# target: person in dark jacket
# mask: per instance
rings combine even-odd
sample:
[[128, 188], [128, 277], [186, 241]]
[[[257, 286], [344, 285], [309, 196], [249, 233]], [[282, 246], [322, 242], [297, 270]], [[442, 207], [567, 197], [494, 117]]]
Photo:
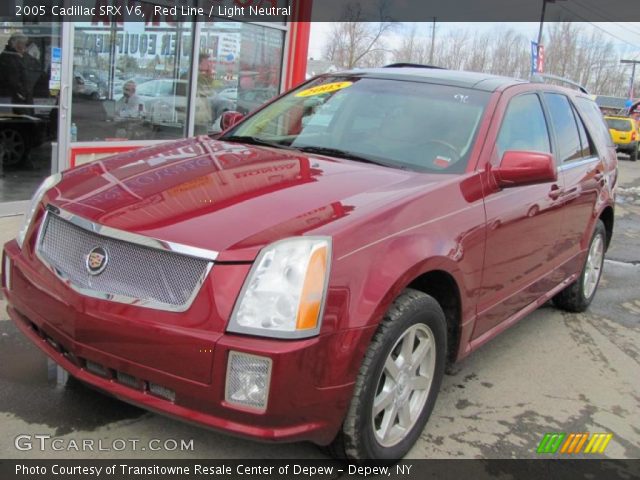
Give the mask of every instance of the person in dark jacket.
[[[28, 39], [24, 34], [18, 32], [11, 35], [7, 44], [0, 55], [0, 84], [0, 96], [10, 97], [13, 104], [33, 104], [32, 94], [29, 89], [28, 73], [24, 56], [27, 55], [26, 50]], [[21, 114], [28, 114], [28, 109], [14, 108], [14, 113]]]

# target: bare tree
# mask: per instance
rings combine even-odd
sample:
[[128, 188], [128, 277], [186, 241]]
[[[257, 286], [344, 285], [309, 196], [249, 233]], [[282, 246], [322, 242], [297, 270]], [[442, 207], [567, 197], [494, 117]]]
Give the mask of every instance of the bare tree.
[[471, 71], [484, 72], [490, 70], [491, 44], [492, 40], [491, 35], [487, 33], [483, 34], [476, 32], [471, 42], [469, 50], [469, 57], [464, 68]]
[[626, 95], [626, 75], [619, 63], [619, 56], [613, 43], [607, 40], [600, 31], [592, 31], [588, 36], [579, 25], [565, 22], [550, 25], [548, 32], [545, 71], [574, 80], [596, 93], [622, 96]]
[[[620, 56], [614, 44], [598, 31], [586, 32], [582, 25], [568, 22], [548, 23], [544, 40], [545, 50], [545, 72], [572, 80], [584, 86], [593, 93], [620, 96], [627, 95], [629, 73], [619, 62]], [[436, 37], [433, 64], [452, 69], [462, 69], [520, 78], [527, 78], [531, 75], [530, 39], [524, 34], [512, 29], [500, 29], [482, 33], [472, 31], [468, 29], [457, 29]], [[363, 24], [359, 21], [336, 25], [334, 35], [325, 50], [325, 55], [337, 65], [345, 67], [379, 65], [385, 58], [381, 40], [386, 32], [382, 24]], [[400, 40], [392, 56], [395, 62], [428, 63], [431, 44], [428, 23], [419, 23], [411, 26]], [[360, 10], [351, 8], [350, 13], [354, 19], [361, 14]]]
[[386, 51], [384, 40], [387, 33], [393, 28], [395, 24], [388, 13], [388, 0], [382, 0], [378, 5], [379, 22], [366, 22], [362, 6], [359, 2], [350, 3], [345, 6], [343, 17], [346, 21], [333, 24], [330, 34], [331, 40], [324, 48], [323, 57], [339, 67], [349, 69], [360, 66], [374, 66], [384, 62]]
[[418, 35], [418, 25], [414, 23], [411, 28], [408, 35], [402, 37], [401, 44], [393, 53], [394, 62], [415, 63], [421, 64], [427, 62], [427, 46], [424, 39]]

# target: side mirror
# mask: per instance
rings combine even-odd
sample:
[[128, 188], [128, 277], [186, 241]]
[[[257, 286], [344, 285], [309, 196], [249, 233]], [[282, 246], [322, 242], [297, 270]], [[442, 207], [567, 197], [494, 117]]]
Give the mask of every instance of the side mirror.
[[223, 131], [233, 126], [239, 122], [245, 116], [243, 114], [236, 111], [226, 111], [221, 115], [220, 126]]
[[557, 171], [552, 154], [547, 153], [524, 151], [508, 151], [504, 153], [500, 166], [492, 170], [495, 181], [498, 186], [502, 188], [550, 182], [557, 180]]

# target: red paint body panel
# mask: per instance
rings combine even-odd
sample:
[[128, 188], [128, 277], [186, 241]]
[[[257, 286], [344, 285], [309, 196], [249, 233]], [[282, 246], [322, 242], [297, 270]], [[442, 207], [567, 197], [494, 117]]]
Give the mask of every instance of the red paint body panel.
[[[270, 440], [307, 440], [328, 444], [341, 427], [363, 356], [381, 318], [395, 297], [418, 277], [429, 272], [440, 271], [452, 277], [459, 291], [458, 350], [452, 356], [459, 359], [525, 315], [577, 276], [596, 220], [605, 208], [612, 208], [616, 152], [599, 145], [600, 157], [559, 170], [555, 181], [506, 189], [497, 188], [492, 169], [499, 165], [495, 147], [497, 133], [509, 100], [521, 92], [560, 90], [546, 85], [522, 84], [494, 90], [482, 120], [465, 174], [425, 174], [292, 151], [216, 141], [205, 136], [125, 153], [66, 171], [62, 182], [48, 193], [43, 201], [93, 222], [137, 234], [219, 252], [219, 256], [190, 309], [181, 313], [158, 311], [81, 296], [58, 280], [34, 255], [35, 235], [43, 217], [43, 207], [37, 214], [21, 251], [15, 241], [7, 243], [3, 253], [11, 259], [13, 287], [4, 289], [12, 318], [42, 350], [79, 378], [128, 401], [190, 421], [242, 435]], [[319, 235], [332, 237], [331, 275], [319, 336], [302, 340], [277, 340], [225, 333], [226, 326], [251, 265], [262, 248], [279, 239], [300, 235]], [[224, 403], [224, 381], [230, 349], [272, 358], [273, 366], [267, 411], [258, 413]], [[71, 354], [176, 391], [173, 402], [92, 374], [41, 338], [49, 337]]]

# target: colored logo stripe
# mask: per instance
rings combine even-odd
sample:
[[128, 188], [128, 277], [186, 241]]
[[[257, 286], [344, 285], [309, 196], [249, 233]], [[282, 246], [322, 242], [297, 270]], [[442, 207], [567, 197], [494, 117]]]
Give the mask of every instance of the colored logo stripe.
[[561, 449], [559, 453], [575, 454], [579, 454], [584, 444], [589, 437], [589, 433], [573, 433], [568, 436]]
[[542, 453], [551, 454], [556, 453], [562, 441], [566, 435], [565, 433], [547, 433], [543, 438], [538, 447], [537, 453]]
[[593, 434], [585, 450], [585, 453], [598, 453], [602, 454], [605, 450], [613, 435], [610, 433], [597, 433]]
[[568, 434], [560, 432], [553, 432], [551, 433], [546, 433], [540, 443], [537, 449], [537, 454], [553, 454], [557, 453], [566, 454], [578, 454], [582, 452], [585, 445], [584, 454], [603, 454], [613, 436], [611, 433], [572, 433]]

